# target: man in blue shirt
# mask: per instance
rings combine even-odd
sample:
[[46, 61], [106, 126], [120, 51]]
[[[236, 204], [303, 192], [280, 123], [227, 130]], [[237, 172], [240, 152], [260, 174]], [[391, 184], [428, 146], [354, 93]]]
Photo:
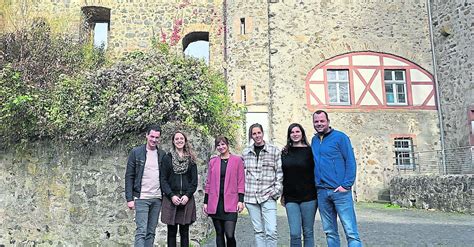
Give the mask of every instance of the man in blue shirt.
[[313, 125], [317, 133], [312, 140], [312, 149], [315, 163], [315, 167], [314, 171], [318, 197], [318, 203], [323, 229], [326, 235], [327, 245], [330, 247], [336, 247], [340, 246], [340, 242], [337, 224], [338, 215], [345, 231], [348, 244], [349, 247], [362, 246], [358, 233], [356, 219], [352, 197], [351, 188], [354, 183], [356, 175], [356, 163], [354, 154], [350, 140], [348, 136], [342, 132], [331, 128], [328, 115], [325, 111], [319, 110], [313, 114]]

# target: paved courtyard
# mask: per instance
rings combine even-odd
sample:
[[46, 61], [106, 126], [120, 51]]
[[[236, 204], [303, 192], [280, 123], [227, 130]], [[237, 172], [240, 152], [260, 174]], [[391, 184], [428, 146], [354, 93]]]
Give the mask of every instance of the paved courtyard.
[[[474, 246], [474, 215], [469, 215], [454, 213], [448, 213], [415, 209], [395, 208], [390, 208], [383, 204], [359, 203], [356, 206], [360, 236], [365, 246]], [[254, 234], [248, 214], [240, 215], [237, 225], [236, 236], [239, 246], [254, 246]], [[279, 246], [289, 246], [289, 231], [286, 217], [286, 213], [283, 207], [280, 207], [278, 211], [278, 222]], [[317, 246], [326, 246], [322, 230], [319, 214], [317, 213], [315, 227], [315, 236]], [[203, 246], [215, 246], [214, 238], [210, 238]], [[342, 246], [346, 246], [345, 240], [342, 240]], [[343, 231], [341, 226], [339, 226], [341, 235]]]

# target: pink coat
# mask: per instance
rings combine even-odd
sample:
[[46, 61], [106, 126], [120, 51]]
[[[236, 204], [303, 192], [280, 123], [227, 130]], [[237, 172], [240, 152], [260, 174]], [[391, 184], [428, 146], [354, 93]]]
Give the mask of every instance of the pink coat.
[[[224, 212], [237, 212], [237, 206], [239, 197], [237, 193], [244, 193], [245, 189], [245, 178], [243, 160], [240, 156], [233, 155], [231, 154], [228, 161], [225, 178], [224, 191]], [[220, 181], [220, 171], [221, 161], [220, 157], [214, 157], [209, 162], [208, 172], [205, 191], [208, 195], [208, 199], [207, 214], [216, 214], [219, 197]]]

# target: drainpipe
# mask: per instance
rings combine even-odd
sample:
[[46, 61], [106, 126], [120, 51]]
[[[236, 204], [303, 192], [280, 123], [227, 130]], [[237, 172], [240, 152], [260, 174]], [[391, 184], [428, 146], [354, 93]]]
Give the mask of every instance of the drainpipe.
[[223, 17], [224, 21], [223, 22], [224, 28], [223, 32], [224, 38], [224, 61], [225, 65], [224, 72], [224, 78], [227, 85], [228, 85], [228, 71], [227, 73], [228, 66], [227, 62], [228, 64], [227, 43], [227, 39], [228, 31], [230, 31], [226, 29], [228, 28], [227, 21], [227, 0], [224, 0], [223, 3]]
[[272, 96], [273, 94], [273, 90], [272, 75], [272, 71], [271, 60], [272, 52], [270, 44], [271, 44], [271, 40], [270, 21], [270, 7], [271, 1], [266, 1], [267, 3], [267, 26], [268, 46], [268, 66], [269, 94], [269, 103], [268, 107], [269, 115], [269, 124], [270, 136], [272, 137], [272, 141], [274, 141], [275, 140], [273, 128], [273, 106], [272, 108], [273, 102]]
[[445, 147], [444, 124], [442, 116], [442, 113], [440, 93], [437, 74], [437, 65], [435, 51], [435, 45], [434, 40], [432, 20], [431, 5], [431, 0], [427, 0], [427, 5], [429, 24], [429, 28], [431, 48], [433, 67], [434, 83], [436, 91], [436, 97], [437, 97], [436, 101], [438, 116], [440, 127], [441, 150], [442, 155], [442, 159], [443, 175], [447, 174]]

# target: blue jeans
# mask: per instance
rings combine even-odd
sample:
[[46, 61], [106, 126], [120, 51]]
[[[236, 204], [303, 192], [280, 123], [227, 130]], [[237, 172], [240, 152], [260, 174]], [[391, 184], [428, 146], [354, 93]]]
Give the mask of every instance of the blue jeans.
[[303, 229], [304, 245], [306, 247], [314, 247], [314, 233], [313, 229], [317, 207], [317, 203], [316, 199], [311, 201], [303, 202], [299, 203], [293, 202], [288, 202], [285, 204], [290, 232], [290, 246], [302, 246], [301, 239], [301, 234]]
[[134, 247], [140, 247], [144, 246], [148, 247], [154, 245], [155, 232], [158, 222], [160, 212], [161, 208], [161, 199], [155, 198], [157, 199], [135, 199], [135, 210], [136, 214], [135, 216], [136, 228], [135, 240]]
[[318, 188], [318, 203], [323, 229], [325, 233], [328, 247], [340, 247], [340, 242], [337, 221], [338, 215], [344, 229], [347, 241], [349, 247], [355, 247], [362, 246], [358, 233], [356, 219], [352, 197], [352, 191], [342, 192], [334, 192], [334, 189], [322, 189]]
[[252, 222], [255, 234], [256, 243], [256, 247], [277, 247], [277, 205], [275, 200], [270, 199], [260, 204], [249, 203], [245, 203], [247, 208]]

